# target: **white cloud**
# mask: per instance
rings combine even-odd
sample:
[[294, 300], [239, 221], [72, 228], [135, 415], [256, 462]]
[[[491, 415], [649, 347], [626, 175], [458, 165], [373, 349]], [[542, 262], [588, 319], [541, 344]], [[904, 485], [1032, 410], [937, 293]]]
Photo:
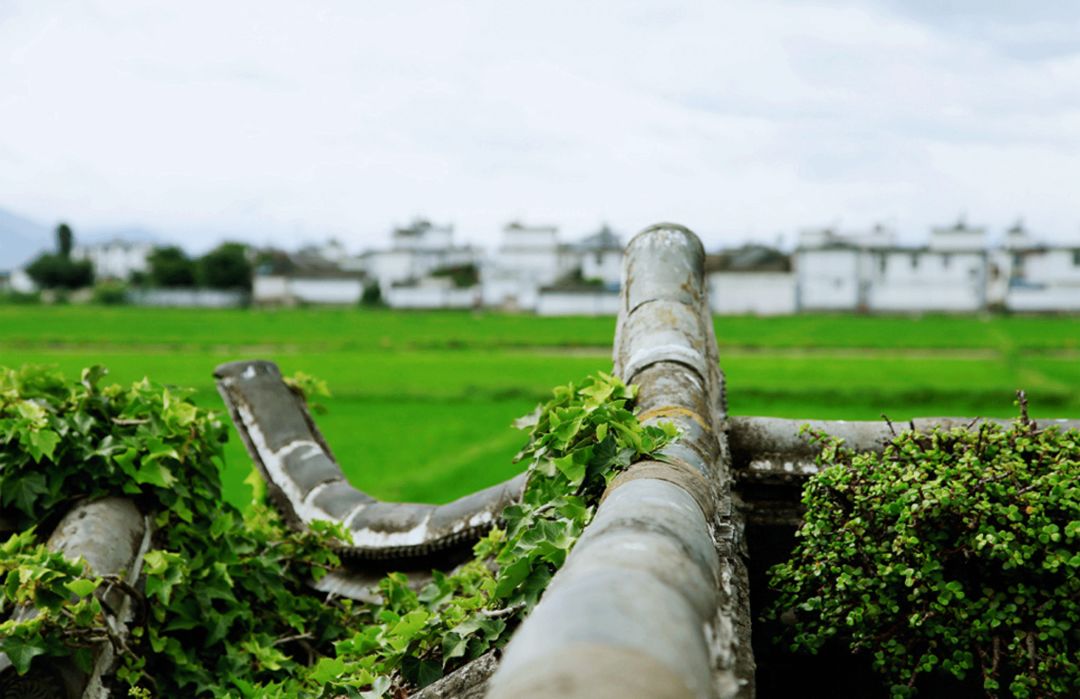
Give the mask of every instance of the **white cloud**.
[[568, 237], [582, 234], [606, 220], [628, 233], [655, 220], [683, 220], [715, 245], [838, 220], [857, 226], [888, 218], [914, 239], [929, 225], [966, 212], [972, 220], [1003, 226], [1022, 213], [1047, 238], [1074, 238], [1080, 219], [1073, 195], [1080, 173], [1080, 52], [1030, 50], [1041, 41], [1060, 47], [1080, 34], [1075, 13], [1018, 23], [1012, 16], [975, 22], [962, 13], [878, 3], [814, 4], [762, 0], [714, 3], [613, 2], [521, 4], [400, 2], [385, 6], [342, 1], [309, 6], [282, 2], [154, 2], [46, 3], [27, 1], [6, 4], [0, 23], [0, 205], [48, 222], [64, 216], [83, 228], [143, 224], [198, 248], [226, 235], [262, 242], [338, 236], [358, 248], [382, 243], [390, 226], [420, 214], [456, 223], [463, 238], [492, 243], [501, 224], [515, 217], [562, 224]]

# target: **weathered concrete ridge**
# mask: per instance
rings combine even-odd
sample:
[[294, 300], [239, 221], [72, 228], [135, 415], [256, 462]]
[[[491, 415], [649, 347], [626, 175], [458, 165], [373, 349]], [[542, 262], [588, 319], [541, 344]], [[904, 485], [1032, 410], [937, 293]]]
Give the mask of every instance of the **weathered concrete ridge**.
[[220, 365], [214, 372], [218, 388], [249, 453], [267, 483], [269, 497], [293, 527], [303, 527], [315, 520], [341, 521], [354, 537], [351, 545], [341, 547], [343, 557], [373, 560], [419, 558], [457, 548], [466, 549], [495, 524], [501, 510], [519, 498], [524, 482], [524, 475], [441, 506], [422, 504], [380, 502], [349, 483], [307, 410], [305, 400], [285, 383], [275, 363], [265, 361], [243, 361]]
[[514, 636], [491, 683], [491, 698], [646, 696], [698, 698], [752, 696], [753, 686], [745, 564], [739, 558], [730, 492], [729, 458], [721, 425], [726, 411], [715, 340], [705, 298], [703, 271], [704, 252], [698, 239], [685, 228], [664, 224], [643, 231], [628, 246], [621, 310], [615, 340], [615, 371], [625, 382], [639, 384], [639, 400], [645, 422], [674, 421], [682, 437], [663, 451], [664, 460], [637, 463], [612, 484], [594, 518], [539, 603]]
[[[75, 505], [61, 520], [47, 542], [48, 548], [72, 559], [84, 558], [93, 575], [117, 577], [130, 588], [136, 584], [141, 574], [143, 558], [150, 545], [151, 523], [128, 498], [107, 497]], [[133, 599], [117, 586], [107, 584], [98, 592], [105, 608], [113, 612], [107, 615], [108, 628], [106, 634], [109, 638], [96, 643], [94, 649], [94, 664], [90, 673], [83, 672], [69, 659], [46, 665], [36, 662], [26, 676], [17, 676], [13, 670], [5, 672], [10, 666], [8, 658], [0, 652], [0, 694], [4, 697], [30, 697], [46, 699], [102, 699], [109, 695], [102, 683], [103, 677], [112, 672], [116, 657], [113, 644], [124, 644], [133, 615]], [[35, 614], [34, 610], [20, 609], [14, 612], [13, 618], [28, 619]]]
[[[732, 461], [741, 479], [750, 481], [806, 477], [818, 471], [815, 461], [819, 451], [809, 433], [821, 433], [843, 440], [845, 447], [854, 451], [880, 453], [895, 436], [906, 431], [930, 432], [936, 429], [976, 429], [984, 423], [1008, 427], [1012, 419], [941, 417], [916, 418], [905, 422], [792, 419], [764, 417], [730, 417], [726, 426], [732, 453]], [[1035, 420], [1039, 428], [1080, 429], [1080, 420], [1054, 419]]]

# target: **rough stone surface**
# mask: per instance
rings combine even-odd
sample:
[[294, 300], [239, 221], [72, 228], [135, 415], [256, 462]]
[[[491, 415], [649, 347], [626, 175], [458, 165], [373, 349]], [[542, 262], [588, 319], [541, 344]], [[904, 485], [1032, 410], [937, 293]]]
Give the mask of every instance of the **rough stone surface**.
[[753, 657], [749, 642], [748, 589], [739, 522], [732, 507], [727, 443], [721, 427], [726, 410], [715, 339], [705, 300], [700, 241], [683, 227], [665, 224], [647, 229], [628, 245], [621, 309], [614, 351], [615, 372], [628, 383], [638, 383], [643, 422], [672, 421], [681, 429], [681, 440], [662, 451], [667, 464], [645, 462], [632, 466], [608, 491], [593, 520], [538, 605], [515, 634], [492, 681], [491, 698], [632, 696], [691, 697], [750, 697], [753, 693]]
[[[49, 548], [71, 558], [84, 557], [95, 575], [122, 575], [128, 584], [133, 584], [138, 577], [144, 555], [149, 545], [149, 522], [128, 498], [107, 497], [95, 501], [79, 503], [61, 520], [47, 542]], [[13, 699], [23, 697], [30, 699], [101, 699], [108, 695], [100, 680], [111, 668], [114, 658], [112, 647], [106, 642], [97, 646], [94, 666], [90, 674], [83, 673], [68, 660], [59, 661], [47, 666], [38, 665], [34, 671], [22, 677], [15, 677], [13, 669], [7, 670], [7, 657], [0, 653], [0, 696]], [[120, 633], [126, 633], [126, 624], [131, 618], [131, 600], [115, 589], [108, 599], [112, 608], [117, 609]], [[29, 610], [16, 610], [15, 616], [26, 616], [34, 613]]]
[[[807, 425], [813, 432], [821, 432], [843, 439], [847, 447], [856, 451], [882, 452], [886, 443], [895, 435], [913, 429], [924, 433], [936, 429], [977, 429], [980, 424], [989, 423], [1007, 426], [1012, 422], [1007, 419], [947, 417], [918, 418], [904, 422], [789, 419], [765, 417], [730, 417], [724, 426], [731, 447], [733, 465], [742, 481], [771, 481], [800, 480], [816, 472], [815, 458], [819, 450], [801, 429]], [[1064, 429], [1080, 429], [1080, 420], [1044, 419], [1036, 422], [1042, 428], [1054, 426]]]
[[469, 550], [472, 544], [494, 525], [503, 509], [518, 499], [525, 483], [521, 476], [443, 505], [380, 502], [349, 484], [307, 409], [304, 399], [286, 385], [277, 366], [269, 361], [241, 361], [221, 365], [214, 371], [219, 391], [251, 457], [265, 479], [270, 500], [292, 526], [303, 527], [315, 520], [339, 521], [351, 531], [353, 541], [338, 552], [345, 558], [365, 561], [418, 559], [453, 550]]
[[490, 695], [494, 699], [501, 697], [526, 697], [538, 699], [563, 699], [567, 697], [588, 697], [592, 699], [691, 699], [698, 695], [685, 685], [682, 678], [665, 665], [654, 660], [650, 655], [629, 649], [580, 643], [568, 645], [554, 652], [544, 660], [554, 669], [545, 675], [520, 673], [507, 678], [506, 683]]
[[498, 662], [496, 651], [491, 651], [479, 657], [452, 673], [423, 689], [411, 695], [413, 699], [482, 699], [486, 694], [489, 679], [496, 669]]

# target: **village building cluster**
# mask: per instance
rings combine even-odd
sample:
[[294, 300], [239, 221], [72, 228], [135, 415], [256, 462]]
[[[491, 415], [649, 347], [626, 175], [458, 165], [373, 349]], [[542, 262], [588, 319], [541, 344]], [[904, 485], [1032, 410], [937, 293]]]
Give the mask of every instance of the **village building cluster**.
[[[1023, 312], [1080, 312], [1080, 243], [1070, 246], [1039, 243], [1021, 224], [1014, 225], [992, 246], [987, 229], [962, 222], [932, 229], [925, 245], [903, 244], [893, 230], [880, 225], [863, 232], [824, 228], [801, 231], [793, 252], [752, 244], [707, 255], [706, 263], [711, 307], [718, 314], [786, 315], [803, 312], [962, 313], [996, 310]], [[193, 290], [146, 290], [131, 297], [134, 302], [155, 305], [228, 305], [245, 302], [263, 306], [376, 303], [399, 309], [494, 309], [550, 315], [611, 315], [617, 312], [624, 240], [607, 227], [573, 242], [561, 241], [557, 227], [510, 223], [504, 227], [499, 244], [489, 253], [477, 247], [455, 243], [453, 227], [420, 220], [392, 232], [390, 247], [353, 256], [336, 241], [292, 251], [251, 250], [255, 270], [249, 295]], [[153, 245], [119, 241], [76, 248], [72, 256], [92, 262], [97, 279], [124, 279], [146, 274]], [[5, 280], [10, 285], [27, 283], [17, 270]]]
[[1080, 312], [1080, 245], [1051, 245], [1037, 242], [1020, 223], [1009, 228], [998, 245], [990, 245], [986, 228], [970, 226], [962, 221], [950, 226], [932, 228], [927, 245], [901, 245], [894, 231], [879, 225], [865, 232], [841, 232], [829, 228], [801, 231], [795, 251], [789, 255], [768, 247], [750, 246], [712, 256], [708, 260], [711, 305], [715, 313], [771, 315], [816, 312], [923, 313], [927, 312], [966, 313], [993, 310], [1017, 312]]
[[515, 221], [504, 227], [499, 245], [490, 255], [477, 247], [454, 244], [452, 228], [421, 220], [393, 232], [390, 247], [351, 257], [344, 254], [294, 255], [292, 268], [257, 267], [252, 290], [253, 304], [283, 304], [356, 303], [376, 288], [379, 300], [394, 309], [462, 309], [483, 308], [533, 312], [544, 315], [586, 314], [591, 316], [616, 313], [624, 242], [607, 227], [574, 243], [561, 242], [555, 226], [529, 226]]

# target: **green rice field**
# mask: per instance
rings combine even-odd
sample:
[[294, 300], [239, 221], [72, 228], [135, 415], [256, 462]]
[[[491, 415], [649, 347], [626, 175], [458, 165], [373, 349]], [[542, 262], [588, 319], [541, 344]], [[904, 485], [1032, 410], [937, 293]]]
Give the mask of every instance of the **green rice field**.
[[[358, 486], [385, 499], [442, 502], [513, 475], [517, 468], [510, 462], [523, 437], [508, 426], [513, 418], [530, 410], [554, 386], [609, 367], [614, 318], [555, 318], [458, 312], [399, 312], [350, 309], [230, 310], [219, 311], [78, 306], [0, 306], [0, 365], [51, 364], [72, 375], [91, 363], [107, 365], [115, 381], [128, 382], [143, 378], [193, 388], [196, 401], [207, 407], [221, 407], [210, 376], [217, 363], [257, 357], [277, 361], [286, 374], [302, 371], [328, 381], [334, 396], [323, 401], [329, 412], [315, 417], [346, 471]], [[877, 317], [815, 315], [777, 318], [723, 317], [715, 321], [731, 414], [870, 419], [886, 414], [893, 420], [932, 415], [1011, 416], [1015, 389], [1027, 390], [1036, 417], [1080, 417], [1080, 320], [1070, 317]], [[228, 497], [240, 505], [251, 497], [244, 480], [252, 468], [236, 436], [228, 444], [224, 478]]]

